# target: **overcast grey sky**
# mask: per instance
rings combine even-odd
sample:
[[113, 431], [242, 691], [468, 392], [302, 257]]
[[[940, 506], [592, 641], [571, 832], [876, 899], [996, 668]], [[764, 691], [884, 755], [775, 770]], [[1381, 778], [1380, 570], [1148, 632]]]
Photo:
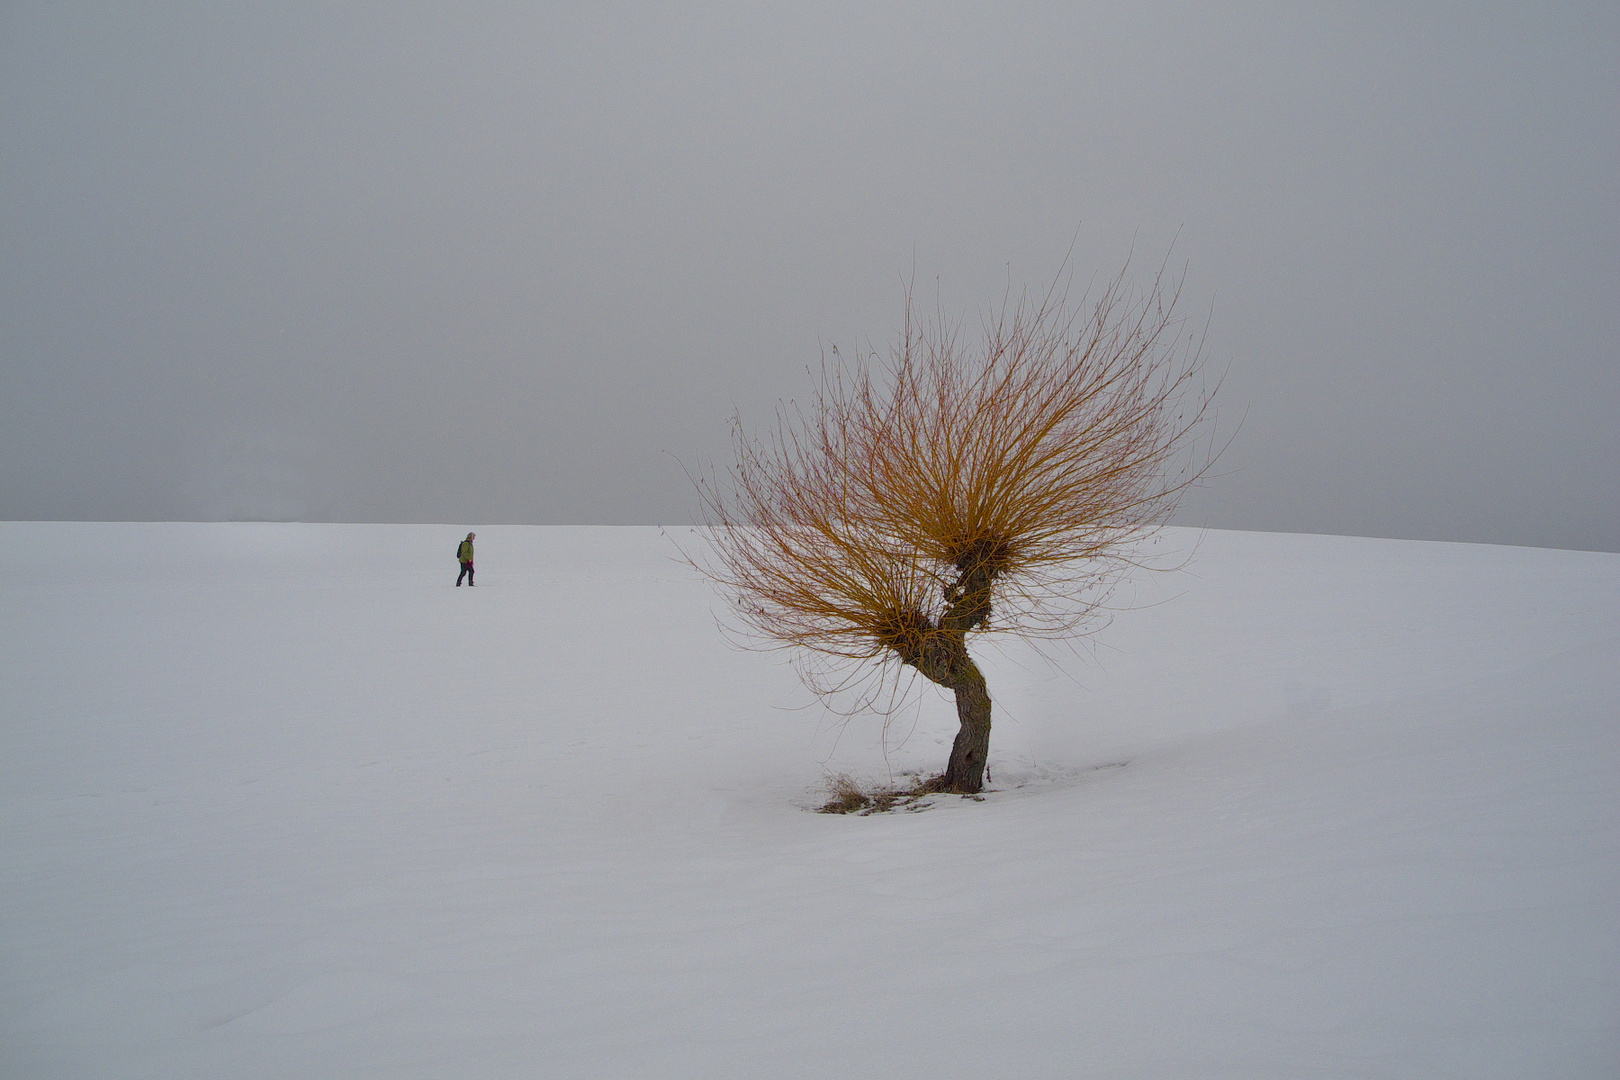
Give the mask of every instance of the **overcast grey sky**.
[[1218, 479], [1185, 504], [1184, 523], [1620, 550], [1620, 4], [1596, 3], [705, 3], [267, 3], [12, 3], [0, 8], [0, 518], [433, 520], [460, 523], [683, 523], [694, 505], [680, 462], [725, 461], [729, 412], [762, 422], [776, 399], [799, 394], [824, 345], [885, 348], [898, 326], [905, 278], [971, 320], [1011, 284], [1050, 280], [1078, 226], [1077, 273], [1116, 270], [1134, 238], [1144, 272], [1174, 243], [1189, 315], [1212, 318], [1207, 361], [1226, 373], [1222, 425], [1247, 412]]

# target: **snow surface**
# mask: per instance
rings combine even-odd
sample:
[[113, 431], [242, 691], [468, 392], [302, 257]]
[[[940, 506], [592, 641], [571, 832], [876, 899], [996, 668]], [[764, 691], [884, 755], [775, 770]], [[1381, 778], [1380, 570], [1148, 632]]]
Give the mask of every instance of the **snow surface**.
[[733, 650], [713, 627], [717, 602], [656, 529], [479, 527], [479, 586], [455, 590], [453, 551], [466, 526], [0, 523], [0, 845], [0, 1077], [24, 1078], [593, 1077], [1616, 1077], [1620, 1059], [1620, 555], [1297, 535], [1170, 531], [1171, 545], [1198, 546], [1188, 572], [1144, 579], [1096, 645], [1049, 664], [1020, 650], [982, 652], [997, 710], [988, 798], [935, 797], [924, 812], [845, 818], [809, 813], [825, 775], [940, 768], [955, 725], [948, 700], [934, 693], [893, 721], [838, 720], [809, 700], [780, 656]]

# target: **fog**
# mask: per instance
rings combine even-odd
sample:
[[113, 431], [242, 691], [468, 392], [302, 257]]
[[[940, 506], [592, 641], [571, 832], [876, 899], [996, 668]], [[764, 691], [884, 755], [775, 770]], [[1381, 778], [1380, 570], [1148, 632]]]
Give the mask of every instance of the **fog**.
[[1211, 480], [1184, 503], [1180, 524], [1620, 550], [1620, 64], [1620, 11], [1611, 4], [1326, 5], [1066, 4], [468, 4], [12, 4], [0, 9], [0, 519], [240, 519], [494, 523], [683, 523], [695, 512], [686, 469], [726, 461], [730, 412], [762, 424], [778, 400], [802, 393], [824, 349], [885, 351], [898, 327], [906, 287], [971, 324], [1011, 290], [1119, 270], [1149, 276], [1163, 259], [1182, 277], [1182, 312], [1209, 329], [1204, 360], [1222, 384], [1218, 437], [1232, 439]]

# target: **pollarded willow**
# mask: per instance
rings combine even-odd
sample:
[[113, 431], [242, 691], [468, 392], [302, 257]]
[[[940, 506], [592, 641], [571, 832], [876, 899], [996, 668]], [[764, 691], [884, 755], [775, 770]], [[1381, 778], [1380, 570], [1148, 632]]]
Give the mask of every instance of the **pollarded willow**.
[[1144, 289], [1133, 291], [1122, 271], [1093, 302], [1073, 305], [1058, 287], [1000, 310], [972, 348], [946, 319], [920, 322], [907, 295], [903, 328], [890, 358], [847, 361], [835, 351], [806, 405], [781, 407], [774, 428], [756, 436], [734, 421], [735, 463], [727, 473], [699, 481], [710, 549], [695, 562], [727, 593], [741, 630], [764, 647], [789, 647], [822, 662], [802, 667], [817, 692], [831, 693], [827, 671], [890, 661], [954, 692], [960, 727], [938, 789], [972, 793], [982, 789], [991, 723], [991, 701], [983, 675], [967, 649], [970, 638], [990, 632], [1040, 638], [1081, 634], [1095, 624], [1109, 584], [1210, 465], [1201, 434], [1211, 416], [1211, 390], [1200, 381], [1200, 341], [1176, 315], [1180, 286], [1161, 273]]

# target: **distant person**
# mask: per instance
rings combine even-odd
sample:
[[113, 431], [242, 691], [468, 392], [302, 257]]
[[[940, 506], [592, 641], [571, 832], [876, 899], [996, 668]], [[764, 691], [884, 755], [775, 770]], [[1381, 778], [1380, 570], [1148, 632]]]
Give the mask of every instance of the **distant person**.
[[474, 545], [475, 533], [470, 532], [457, 548], [457, 558], [460, 564], [460, 571], [456, 583], [457, 588], [462, 584], [462, 578], [466, 579], [468, 587], [474, 587]]

